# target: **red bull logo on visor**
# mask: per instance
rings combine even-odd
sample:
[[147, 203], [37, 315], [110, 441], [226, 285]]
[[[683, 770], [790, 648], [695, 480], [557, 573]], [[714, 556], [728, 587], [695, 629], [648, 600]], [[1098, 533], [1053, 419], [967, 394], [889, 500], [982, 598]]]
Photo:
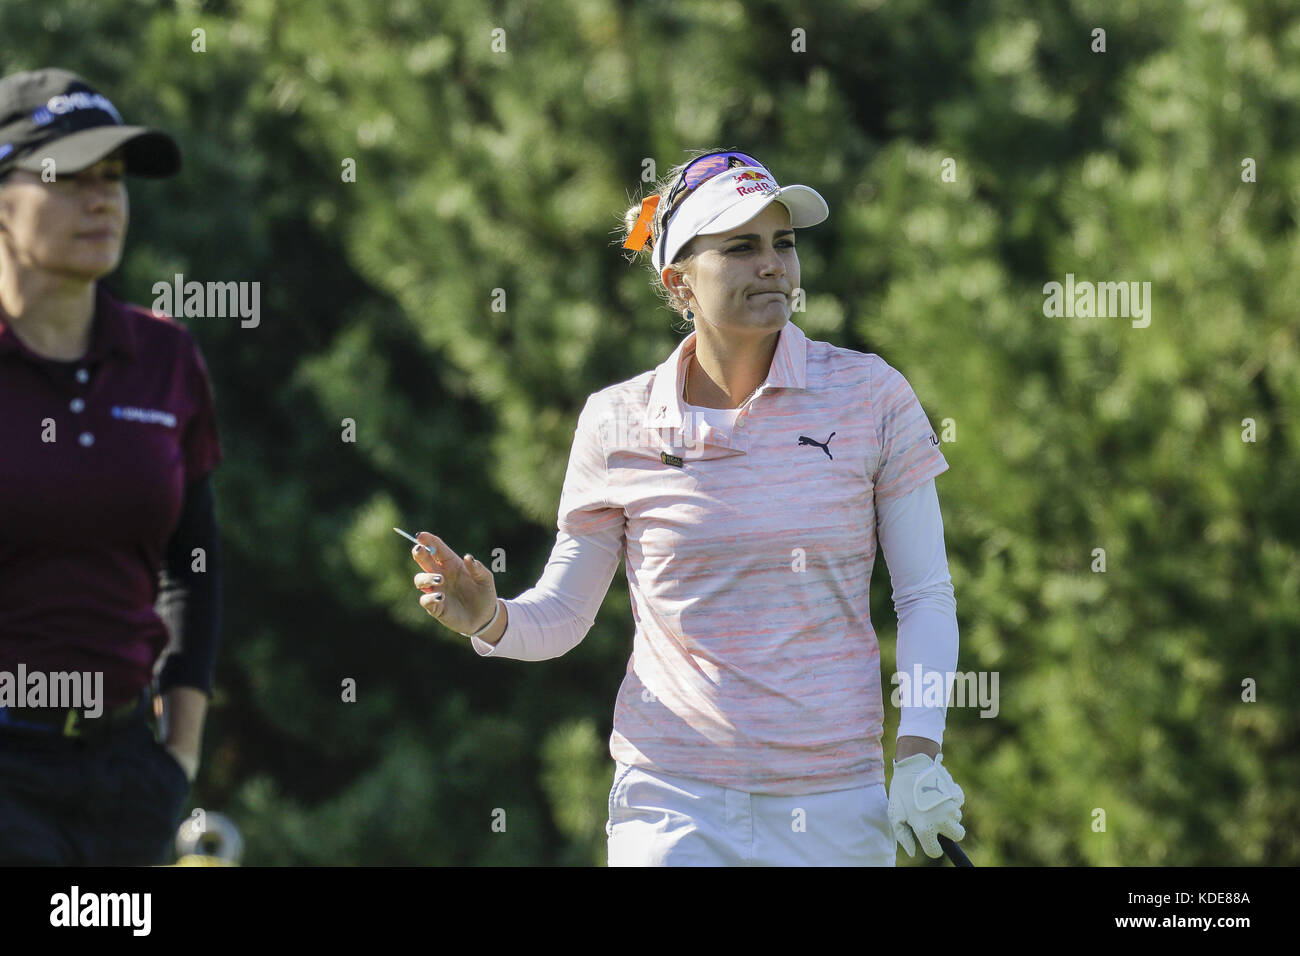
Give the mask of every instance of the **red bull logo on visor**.
[[743, 195], [759, 192], [765, 192], [772, 191], [775, 187], [771, 177], [762, 172], [754, 171], [746, 171], [735, 175], [734, 184], [738, 194]]

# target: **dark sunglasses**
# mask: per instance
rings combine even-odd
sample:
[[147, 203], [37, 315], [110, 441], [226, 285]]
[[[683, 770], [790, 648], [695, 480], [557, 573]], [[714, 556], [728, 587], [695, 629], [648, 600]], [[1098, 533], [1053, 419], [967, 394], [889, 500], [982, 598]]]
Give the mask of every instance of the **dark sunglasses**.
[[747, 154], [736, 152], [720, 152], [700, 156], [687, 165], [669, 194], [660, 214], [660, 231], [678, 205], [687, 195], [701, 184], [731, 168], [752, 166], [765, 169], [762, 163]]

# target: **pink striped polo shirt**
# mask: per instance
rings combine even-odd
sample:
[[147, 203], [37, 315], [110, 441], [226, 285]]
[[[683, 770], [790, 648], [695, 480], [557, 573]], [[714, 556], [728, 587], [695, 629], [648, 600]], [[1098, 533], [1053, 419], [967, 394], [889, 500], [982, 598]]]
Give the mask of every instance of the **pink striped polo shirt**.
[[949, 468], [922, 407], [905, 377], [879, 357], [808, 339], [794, 323], [786, 322], [764, 385], [741, 407], [731, 429], [713, 427], [687, 410], [681, 398], [684, 370], [696, 344], [693, 331], [660, 367], [592, 394], [579, 417], [559, 509], [559, 531], [579, 537], [621, 528], [635, 629], [632, 654], [616, 702], [610, 756], [623, 762], [750, 792], [802, 794], [884, 783], [883, 710], [878, 642], [870, 617], [869, 587], [876, 551], [876, 500], [903, 495]]

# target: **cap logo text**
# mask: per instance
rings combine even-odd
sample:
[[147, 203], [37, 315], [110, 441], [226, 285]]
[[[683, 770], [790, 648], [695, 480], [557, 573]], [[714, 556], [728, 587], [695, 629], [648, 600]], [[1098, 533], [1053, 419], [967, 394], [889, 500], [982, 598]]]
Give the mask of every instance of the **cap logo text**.
[[36, 110], [31, 117], [35, 125], [45, 125], [52, 121], [54, 117], [85, 109], [94, 109], [108, 113], [117, 125], [123, 125], [123, 119], [110, 101], [100, 93], [74, 92], [54, 96], [49, 99], [44, 107]]

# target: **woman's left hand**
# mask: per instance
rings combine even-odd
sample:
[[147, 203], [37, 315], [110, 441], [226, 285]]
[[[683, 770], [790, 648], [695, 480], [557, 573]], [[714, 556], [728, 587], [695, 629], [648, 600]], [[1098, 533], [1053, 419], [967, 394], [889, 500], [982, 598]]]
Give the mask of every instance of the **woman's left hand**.
[[202, 737], [202, 731], [208, 703], [207, 693], [197, 688], [185, 686], [174, 686], [162, 695], [163, 704], [160, 728], [163, 745], [183, 769], [188, 780], [193, 783], [197, 774]]
[[199, 762], [198, 754], [184, 752], [168, 743], [163, 745], [168, 752], [180, 765], [191, 784], [196, 779]]
[[888, 817], [896, 840], [912, 858], [915, 854], [915, 842], [919, 841], [928, 857], [939, 858], [943, 852], [937, 837], [941, 834], [959, 842], [966, 834], [960, 823], [964, 794], [942, 763], [942, 754], [932, 757], [922, 753], [916, 753], [894, 763], [894, 771], [888, 794]]

